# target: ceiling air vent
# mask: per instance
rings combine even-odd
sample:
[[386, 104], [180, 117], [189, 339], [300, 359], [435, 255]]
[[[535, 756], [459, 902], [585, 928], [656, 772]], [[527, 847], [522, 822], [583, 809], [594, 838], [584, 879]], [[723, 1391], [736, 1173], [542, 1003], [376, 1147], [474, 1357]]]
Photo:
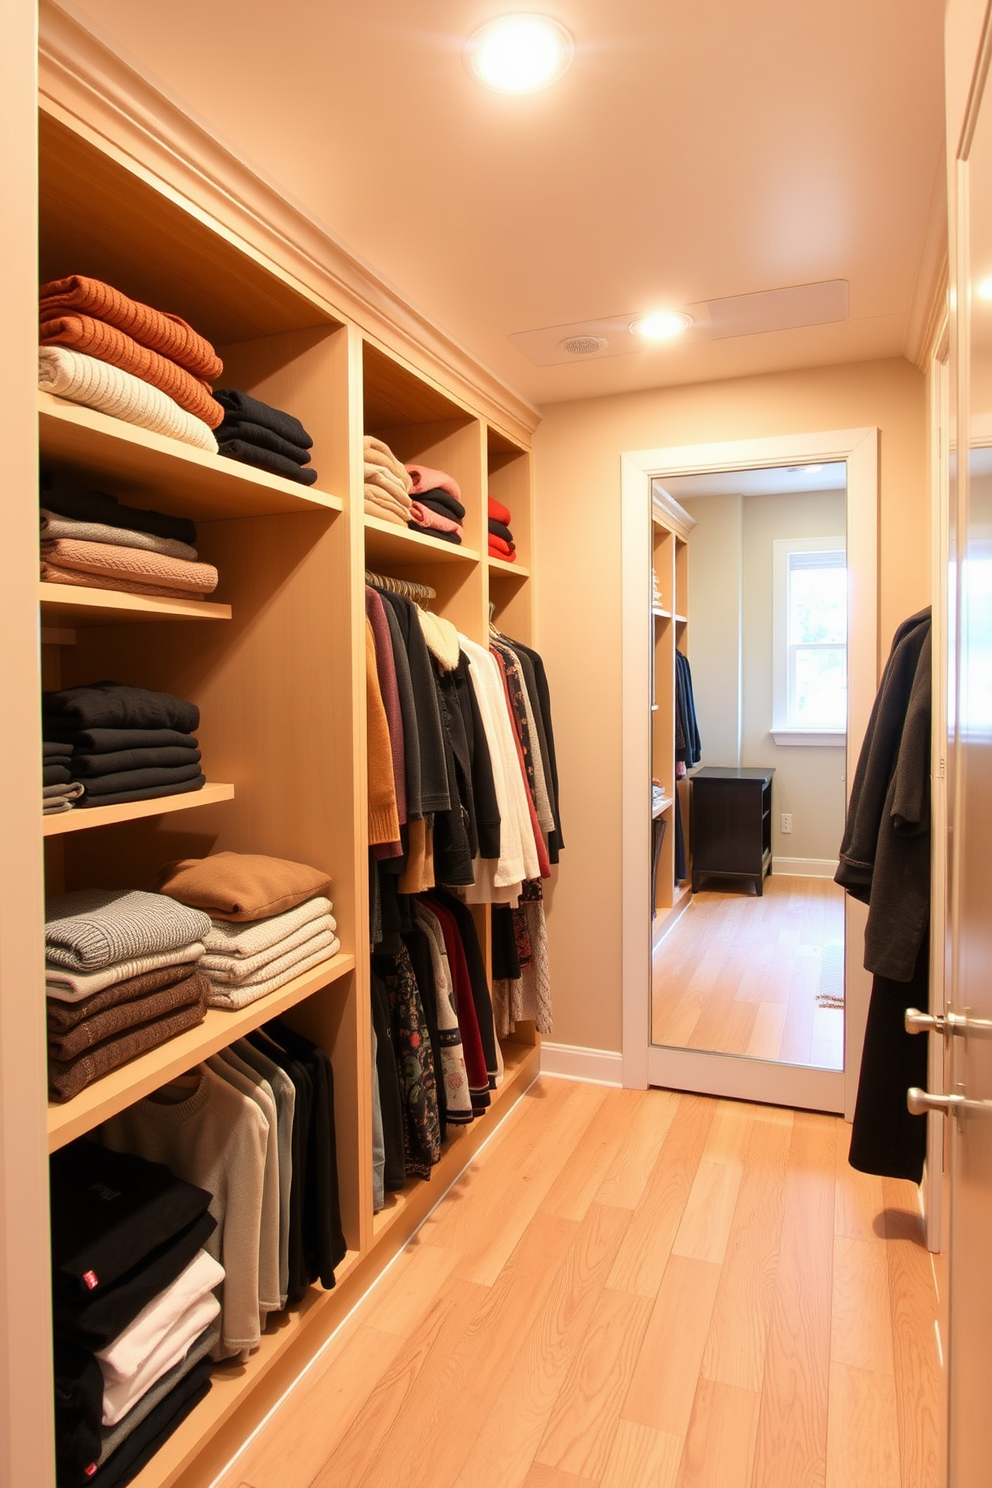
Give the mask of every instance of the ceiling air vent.
[[592, 354], [604, 350], [609, 344], [607, 337], [586, 335], [567, 338], [560, 343], [561, 349], [567, 353], [580, 356]]

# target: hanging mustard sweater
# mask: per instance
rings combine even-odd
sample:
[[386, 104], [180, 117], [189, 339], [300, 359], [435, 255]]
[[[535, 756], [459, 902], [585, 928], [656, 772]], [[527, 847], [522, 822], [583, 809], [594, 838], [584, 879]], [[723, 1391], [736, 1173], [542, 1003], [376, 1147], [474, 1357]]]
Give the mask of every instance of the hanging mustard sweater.
[[378, 680], [374, 637], [370, 621], [366, 621], [367, 730], [369, 839], [370, 846], [400, 841], [400, 833], [388, 725]]

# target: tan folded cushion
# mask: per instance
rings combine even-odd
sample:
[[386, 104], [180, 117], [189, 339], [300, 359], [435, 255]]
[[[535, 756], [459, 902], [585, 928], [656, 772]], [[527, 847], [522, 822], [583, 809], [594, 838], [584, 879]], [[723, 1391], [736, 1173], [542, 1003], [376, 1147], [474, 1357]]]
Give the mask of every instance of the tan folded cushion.
[[283, 912], [317, 895], [327, 895], [332, 881], [327, 874], [308, 865], [264, 855], [221, 852], [205, 858], [191, 858], [168, 864], [163, 868], [158, 886], [161, 892], [188, 905], [202, 909], [214, 918], [235, 921], [252, 921]]

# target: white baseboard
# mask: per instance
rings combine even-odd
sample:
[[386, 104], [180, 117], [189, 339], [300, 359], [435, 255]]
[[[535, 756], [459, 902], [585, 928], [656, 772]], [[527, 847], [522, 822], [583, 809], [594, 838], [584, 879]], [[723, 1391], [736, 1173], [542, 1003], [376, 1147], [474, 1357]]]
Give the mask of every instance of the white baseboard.
[[795, 858], [774, 856], [772, 860], [771, 873], [776, 876], [791, 876], [833, 879], [838, 867], [838, 859]]
[[618, 1052], [565, 1045], [541, 1039], [541, 1074], [550, 1076], [618, 1087], [622, 1086], [622, 1055]]

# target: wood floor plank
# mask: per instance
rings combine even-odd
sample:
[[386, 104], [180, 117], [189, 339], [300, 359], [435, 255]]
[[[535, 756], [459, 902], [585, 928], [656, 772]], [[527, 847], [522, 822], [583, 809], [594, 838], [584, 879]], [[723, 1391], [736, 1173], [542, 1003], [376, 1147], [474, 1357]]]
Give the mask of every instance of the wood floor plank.
[[824, 1482], [826, 1456], [827, 1406], [831, 1308], [836, 1120], [797, 1112], [794, 1121], [786, 1186], [785, 1211], [765, 1364], [752, 1488], [811, 1488]]
[[632, 1216], [629, 1230], [619, 1251], [609, 1282], [611, 1288], [654, 1298], [658, 1293], [717, 1108], [717, 1102], [700, 1097], [681, 1096], [676, 1114], [660, 1152], [641, 1201]]
[[891, 1375], [894, 1371], [887, 1259], [884, 1248], [873, 1241], [835, 1236], [830, 1357], [832, 1361], [855, 1369]]
[[[311, 1480], [310, 1488], [340, 1488], [343, 1483], [352, 1488], [374, 1483], [380, 1448], [409, 1400], [420, 1397], [425, 1366], [432, 1358], [450, 1357], [486, 1296], [486, 1289], [452, 1277], [428, 1313], [414, 1339], [404, 1341], [370, 1330], [393, 1347], [393, 1359], [337, 1441], [332, 1438], [324, 1463]], [[270, 1488], [300, 1488], [300, 1483], [274, 1476]], [[328, 1425], [323, 1408], [318, 1417], [326, 1432]]]
[[477, 1488], [483, 1483], [492, 1488], [521, 1488], [537, 1452], [568, 1369], [578, 1351], [630, 1221], [630, 1211], [595, 1204], [590, 1207], [542, 1305], [522, 1333], [521, 1345], [493, 1396], [489, 1413], [461, 1468], [454, 1488]]
[[697, 1382], [720, 1278], [719, 1264], [672, 1255], [655, 1302], [628, 1391], [620, 1413], [622, 1418], [682, 1438], [688, 1429]]
[[565, 1378], [536, 1457], [538, 1461], [598, 1482], [605, 1471], [619, 1416], [639, 1354], [651, 1309], [650, 1300], [629, 1294], [604, 1290], [597, 1300], [582, 1341]]
[[770, 1060], [778, 1060], [780, 1053], [788, 1006], [781, 1002], [761, 1001], [757, 1005], [757, 1013], [746, 1053], [751, 1057]]
[[826, 1488], [905, 1488], [909, 1488], [914, 1479], [901, 1479], [895, 1382], [892, 1375], [881, 1375], [833, 1362], [830, 1371], [830, 1401], [827, 1452]]
[[599, 1488], [675, 1488], [683, 1449], [683, 1442], [680, 1438], [632, 1422], [620, 1420]]
[[650, 1092], [608, 1089], [596, 1121], [587, 1131], [583, 1140], [581, 1160], [569, 1162], [562, 1168], [541, 1204], [544, 1211], [577, 1221], [583, 1220], [623, 1144], [629, 1124], [641, 1106], [647, 1102]]
[[740, 1165], [713, 1161], [704, 1156], [700, 1162], [672, 1249], [672, 1254], [720, 1264], [724, 1259], [741, 1183], [742, 1171]]
[[399, 1255], [370, 1300], [372, 1304], [364, 1318], [369, 1326], [402, 1338], [410, 1337], [460, 1260], [458, 1253], [447, 1248], [423, 1242], [418, 1234]]
[[669, 1092], [649, 1089], [645, 1102], [639, 1106], [628, 1126], [623, 1142], [596, 1195], [597, 1202], [623, 1208], [634, 1209], [638, 1206], [678, 1107], [678, 1098]]
[[536, 1461], [532, 1466], [525, 1481], [524, 1488], [588, 1488], [589, 1480]]
[[755, 1392], [761, 1391], [785, 1203], [786, 1176], [791, 1139], [791, 1124], [785, 1125], [755, 1120], [752, 1125], [744, 1171], [702, 1362], [702, 1375], [709, 1380]]
[[943, 1477], [941, 1465], [945, 1425], [941, 1403], [946, 1399], [946, 1380], [937, 1349], [936, 1331], [937, 1305], [929, 1254], [926, 1250], [916, 1191], [910, 1184], [883, 1179], [885, 1247], [889, 1280], [895, 1385], [903, 1488], [941, 1488]]
[[606, 1088], [573, 1082], [573, 1091], [528, 1157], [518, 1168], [512, 1181], [502, 1193], [499, 1212], [487, 1211], [487, 1225], [477, 1227], [473, 1240], [466, 1245], [457, 1263], [456, 1273], [465, 1279], [492, 1286], [558, 1175], [569, 1162], [574, 1152], [580, 1150], [590, 1127], [596, 1123], [606, 1095]]
[[[579, 1228], [574, 1222], [540, 1214], [535, 1217], [496, 1284], [484, 1290], [484, 1296], [447, 1352], [435, 1347], [383, 1437], [366, 1477], [357, 1479], [354, 1487], [388, 1481], [391, 1488], [424, 1488], [436, 1478], [447, 1484], [455, 1480], [490, 1410], [492, 1398], [514, 1359], [529, 1321], [542, 1306]], [[423, 1477], [429, 1465], [430, 1478]]]
[[693, 1405], [690, 1423], [682, 1456], [677, 1488], [738, 1488], [748, 1488], [754, 1455], [760, 1399], [759, 1393], [700, 1378]]

